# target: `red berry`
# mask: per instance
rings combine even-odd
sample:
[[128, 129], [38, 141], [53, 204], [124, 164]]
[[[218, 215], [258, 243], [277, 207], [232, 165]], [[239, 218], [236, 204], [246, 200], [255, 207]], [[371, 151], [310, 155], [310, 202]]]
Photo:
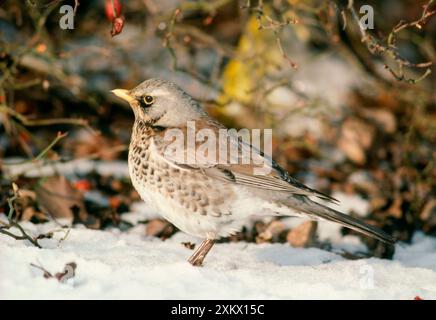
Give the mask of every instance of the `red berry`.
[[105, 13], [108, 20], [112, 22], [113, 20], [121, 15], [121, 11], [122, 7], [120, 1], [118, 0], [105, 0]]
[[124, 19], [120, 17], [118, 17], [113, 20], [112, 25], [111, 35], [112, 37], [121, 33], [124, 25]]

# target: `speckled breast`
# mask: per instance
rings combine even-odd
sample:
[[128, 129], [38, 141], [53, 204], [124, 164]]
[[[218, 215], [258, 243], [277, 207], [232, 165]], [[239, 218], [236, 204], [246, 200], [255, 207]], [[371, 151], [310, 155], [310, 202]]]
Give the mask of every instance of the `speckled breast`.
[[[134, 186], [141, 196], [147, 202], [161, 202], [162, 199], [156, 199], [155, 194], [160, 194], [167, 201], [191, 212], [206, 216], [221, 216], [230, 214], [226, 200], [231, 200], [233, 192], [222, 182], [213, 180], [195, 169], [184, 169], [178, 168], [170, 164], [163, 159], [158, 155], [154, 155], [150, 147], [153, 137], [149, 137], [145, 139], [132, 140], [129, 151], [129, 169], [132, 181]], [[154, 203], [150, 203], [160, 209], [169, 208], [168, 204]]]

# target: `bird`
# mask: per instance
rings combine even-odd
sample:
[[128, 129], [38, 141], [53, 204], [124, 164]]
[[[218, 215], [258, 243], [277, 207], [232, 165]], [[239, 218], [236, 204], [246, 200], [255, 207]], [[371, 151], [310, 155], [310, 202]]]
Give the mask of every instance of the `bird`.
[[[206, 256], [217, 240], [234, 234], [240, 230], [250, 216], [296, 216], [310, 219], [331, 221], [376, 239], [390, 246], [394, 245], [396, 239], [382, 230], [359, 219], [330, 208], [327, 204], [338, 202], [334, 198], [309, 187], [294, 178], [268, 155], [264, 153], [254, 146], [231, 134], [219, 135], [228, 128], [208, 115], [199, 102], [175, 84], [166, 80], [151, 78], [141, 83], [131, 90], [123, 89], [112, 90], [113, 94], [129, 103], [135, 118], [133, 125], [128, 154], [128, 166], [132, 184], [144, 201], [179, 229], [191, 235], [202, 238], [203, 241], [188, 260], [193, 266], [202, 266]], [[203, 158], [197, 157], [206, 139], [196, 139], [200, 133], [209, 136], [216, 136], [208, 146], [215, 146], [220, 156], [216, 156], [208, 149], [203, 153]], [[243, 150], [249, 151], [248, 161], [241, 162]], [[231, 147], [238, 151], [236, 156], [228, 154]], [[221, 159], [221, 152], [230, 159]]]

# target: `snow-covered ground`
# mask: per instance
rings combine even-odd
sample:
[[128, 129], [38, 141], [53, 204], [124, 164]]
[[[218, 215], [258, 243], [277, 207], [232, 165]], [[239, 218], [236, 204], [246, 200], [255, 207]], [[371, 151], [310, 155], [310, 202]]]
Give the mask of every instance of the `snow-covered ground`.
[[[65, 236], [65, 232], [56, 232], [54, 238], [41, 240], [43, 249], [39, 249], [24, 241], [18, 241], [0, 234], [0, 299], [153, 299], [352, 299], [412, 299], [417, 296], [426, 299], [436, 299], [436, 239], [417, 234], [412, 245], [397, 245], [397, 250], [393, 261], [376, 259], [347, 260], [335, 253], [313, 248], [299, 249], [280, 244], [257, 244], [236, 243], [216, 245], [206, 259], [204, 267], [193, 267], [185, 260], [193, 253], [180, 242], [196, 240], [181, 233], [165, 241], [144, 235], [144, 225], [138, 225], [127, 232], [121, 232], [116, 229], [105, 231], [98, 231], [81, 228], [71, 229], [65, 240], [59, 241]], [[61, 271], [68, 262], [75, 262], [77, 266], [75, 277], [64, 283], [43, 277], [43, 272], [29, 264], [34, 263], [54, 274]], [[24, 222], [24, 227], [35, 234], [60, 229], [53, 222], [37, 225]]]
[[[123, 214], [122, 218], [136, 226], [124, 232], [115, 229], [102, 231], [90, 230], [80, 226], [70, 229], [68, 234], [53, 222], [35, 225], [29, 222], [22, 222], [23, 227], [34, 235], [54, 231], [54, 238], [40, 240], [43, 249], [38, 249], [26, 241], [17, 241], [0, 233], [0, 299], [124, 299], [128, 298], [139, 299], [413, 299], [417, 296], [423, 299], [436, 299], [436, 239], [416, 234], [411, 245], [397, 244], [394, 260], [369, 259], [347, 260], [339, 254], [343, 249], [349, 252], [363, 252], [367, 249], [356, 236], [340, 236], [340, 226], [327, 222], [319, 222], [317, 234], [320, 240], [329, 240], [333, 245], [333, 252], [312, 248], [295, 248], [282, 244], [249, 244], [241, 242], [215, 245], [205, 260], [204, 268], [192, 267], [186, 260], [193, 253], [182, 242], [200, 243], [199, 240], [179, 232], [166, 241], [145, 235], [145, 225], [137, 222], [157, 217], [143, 202], [131, 207], [132, 212]], [[5, 168], [5, 173], [12, 176], [21, 173], [31, 176], [49, 175], [60, 171], [68, 177], [96, 170], [101, 174], [127, 176], [127, 164], [116, 162], [108, 163], [77, 160], [67, 163], [39, 167], [13, 166]], [[364, 217], [368, 208], [362, 198], [344, 194], [334, 194], [341, 202], [340, 209], [346, 212], [352, 209]], [[44, 279], [43, 272], [30, 264], [38, 265], [52, 274], [62, 272], [66, 264], [74, 261], [78, 265], [74, 277], [63, 284], [54, 278]], [[289, 227], [297, 226], [301, 221], [294, 218], [287, 218], [282, 221]]]

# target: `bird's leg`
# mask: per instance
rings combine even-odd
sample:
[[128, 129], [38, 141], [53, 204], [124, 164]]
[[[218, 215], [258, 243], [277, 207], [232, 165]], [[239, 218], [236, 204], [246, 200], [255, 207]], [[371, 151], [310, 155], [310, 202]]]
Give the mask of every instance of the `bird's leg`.
[[198, 248], [188, 260], [189, 264], [190, 263], [194, 266], [202, 266], [204, 258], [205, 258], [207, 254], [215, 243], [215, 241], [211, 239], [207, 239], [202, 242]]

